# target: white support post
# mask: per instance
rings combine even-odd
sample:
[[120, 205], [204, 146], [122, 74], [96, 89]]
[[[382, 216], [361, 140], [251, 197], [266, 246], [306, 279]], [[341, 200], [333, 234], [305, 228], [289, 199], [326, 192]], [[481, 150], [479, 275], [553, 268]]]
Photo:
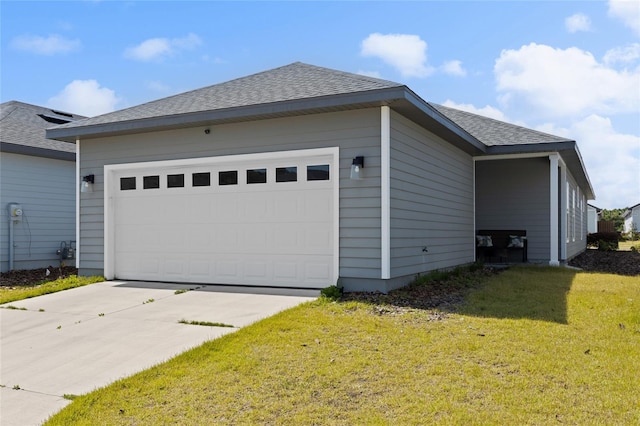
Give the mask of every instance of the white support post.
[[390, 277], [390, 208], [390, 108], [382, 105], [381, 110], [381, 279], [389, 279]]
[[77, 138], [76, 141], [76, 185], [75, 189], [76, 193], [76, 203], [75, 210], [76, 214], [75, 235], [76, 244], [75, 261], [75, 267], [79, 269], [80, 267], [80, 258], [81, 254], [80, 245], [80, 198], [81, 194], [80, 189], [81, 178], [80, 173], [80, 138]]
[[567, 246], [566, 239], [568, 223], [567, 222], [567, 216], [566, 212], [568, 204], [568, 197], [569, 195], [566, 190], [567, 174], [566, 166], [562, 160], [559, 161], [560, 173], [560, 181], [558, 186], [560, 191], [560, 204], [559, 208], [560, 226], [559, 234], [560, 248], [560, 260], [567, 260]]
[[559, 220], [560, 212], [559, 210], [558, 177], [559, 155], [554, 153], [549, 155], [550, 165], [549, 173], [550, 179], [549, 196], [550, 194], [550, 231], [549, 235], [550, 251], [550, 255], [549, 266], [559, 266], [558, 252], [560, 235], [559, 234]]

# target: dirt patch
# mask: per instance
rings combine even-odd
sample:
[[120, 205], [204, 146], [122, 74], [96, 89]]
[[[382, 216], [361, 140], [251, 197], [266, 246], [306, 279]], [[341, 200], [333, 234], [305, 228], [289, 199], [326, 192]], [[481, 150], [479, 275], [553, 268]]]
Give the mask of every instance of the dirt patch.
[[48, 281], [52, 281], [60, 278], [64, 278], [73, 275], [77, 275], [78, 271], [76, 267], [56, 267], [50, 266], [47, 268], [43, 268], [28, 270], [16, 270], [8, 272], [0, 273], [0, 286], [7, 287], [11, 287], [33, 285]]
[[610, 273], [629, 276], [636, 276], [640, 275], [640, 252], [624, 251], [604, 251], [589, 249], [576, 257], [569, 261], [569, 265], [575, 267], [588, 271]]

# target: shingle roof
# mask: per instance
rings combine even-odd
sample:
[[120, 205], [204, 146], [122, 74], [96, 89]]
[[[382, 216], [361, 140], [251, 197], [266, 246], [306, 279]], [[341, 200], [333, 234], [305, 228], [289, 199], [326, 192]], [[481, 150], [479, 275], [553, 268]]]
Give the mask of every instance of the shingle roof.
[[487, 146], [496, 146], [538, 144], [566, 142], [572, 142], [572, 140], [538, 131], [460, 110], [431, 103], [430, 103], [436, 110], [468, 132], [477, 139]]
[[10, 144], [17, 147], [31, 148], [68, 153], [75, 153], [75, 144], [45, 138], [46, 129], [62, 123], [71, 122], [85, 117], [16, 101], [11, 101], [0, 104], [0, 141], [5, 152]]
[[99, 116], [60, 126], [58, 128], [71, 128], [170, 116], [208, 111], [212, 111], [280, 102], [370, 91], [404, 86], [398, 83], [296, 62], [292, 64], [165, 98]]

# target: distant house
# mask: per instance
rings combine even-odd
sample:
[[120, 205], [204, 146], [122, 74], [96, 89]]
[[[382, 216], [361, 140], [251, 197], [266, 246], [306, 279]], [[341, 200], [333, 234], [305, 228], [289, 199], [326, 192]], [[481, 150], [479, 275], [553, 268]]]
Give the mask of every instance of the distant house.
[[416, 274], [472, 263], [476, 258], [476, 230], [526, 230], [529, 262], [558, 265], [586, 249], [587, 201], [595, 197], [575, 141], [426, 102], [403, 84], [297, 63], [50, 129], [47, 137], [77, 144], [79, 156], [78, 178], [94, 177], [93, 191], [80, 194], [79, 209], [80, 274], [104, 274], [107, 278], [283, 287], [322, 288], [340, 282], [347, 290], [388, 291], [408, 283]]
[[62, 241], [68, 245], [76, 239], [76, 181], [75, 144], [45, 138], [45, 128], [70, 122], [83, 117], [15, 101], [0, 104], [0, 271], [5, 272], [11, 269], [29, 269], [57, 265], [60, 257], [56, 252], [63, 246]]
[[597, 207], [587, 203], [587, 233], [594, 233], [598, 232], [598, 222], [600, 219], [601, 209]]
[[629, 233], [633, 231], [638, 232], [640, 231], [640, 204], [636, 204], [625, 211], [622, 216], [624, 220], [624, 233]]

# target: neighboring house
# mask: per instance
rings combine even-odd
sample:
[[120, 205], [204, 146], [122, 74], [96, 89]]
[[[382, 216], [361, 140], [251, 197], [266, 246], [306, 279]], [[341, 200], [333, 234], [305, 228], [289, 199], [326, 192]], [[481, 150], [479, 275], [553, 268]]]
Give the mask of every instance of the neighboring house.
[[48, 137], [77, 144], [80, 164], [78, 177], [95, 176], [94, 191], [81, 194], [79, 206], [79, 262], [81, 274], [104, 274], [107, 278], [285, 287], [322, 288], [339, 282], [348, 290], [387, 291], [406, 284], [419, 273], [471, 263], [475, 260], [475, 230], [485, 228], [527, 230], [530, 261], [557, 265], [586, 249], [586, 200], [594, 197], [576, 142], [425, 102], [403, 84], [297, 63], [47, 130]]
[[599, 208], [588, 203], [587, 208], [587, 233], [594, 233], [598, 232], [598, 222], [600, 219], [602, 209]]
[[625, 211], [622, 216], [624, 220], [624, 233], [629, 233], [633, 231], [638, 232], [640, 231], [640, 204], [636, 204]]
[[[85, 117], [14, 101], [0, 104], [0, 271], [5, 272], [11, 269], [28, 269], [59, 265], [60, 256], [56, 253], [60, 248], [63, 240], [67, 246], [76, 239], [76, 195], [75, 144], [45, 138], [46, 128]], [[14, 214], [14, 220], [9, 220], [9, 214]], [[11, 237], [11, 227], [13, 227], [13, 241]], [[10, 213], [9, 205], [15, 206]]]

